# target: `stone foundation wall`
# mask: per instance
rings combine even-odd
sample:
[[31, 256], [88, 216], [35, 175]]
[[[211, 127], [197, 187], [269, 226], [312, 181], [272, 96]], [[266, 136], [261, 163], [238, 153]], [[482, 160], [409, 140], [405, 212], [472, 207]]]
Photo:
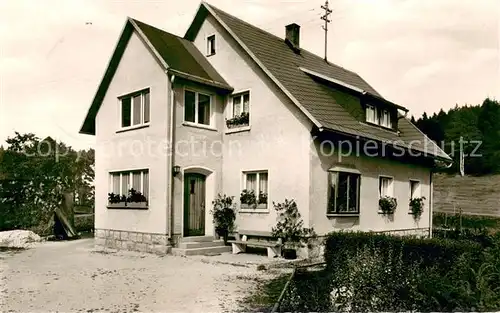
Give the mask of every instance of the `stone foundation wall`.
[[124, 250], [153, 253], [163, 255], [170, 253], [171, 247], [168, 240], [168, 236], [164, 234], [157, 234], [136, 232], [102, 229], [95, 229], [95, 242], [96, 246], [101, 247], [122, 250]]

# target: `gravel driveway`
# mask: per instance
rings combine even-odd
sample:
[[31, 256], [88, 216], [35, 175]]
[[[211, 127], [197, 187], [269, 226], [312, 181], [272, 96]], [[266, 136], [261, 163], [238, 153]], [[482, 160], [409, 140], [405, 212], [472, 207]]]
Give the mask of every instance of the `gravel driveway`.
[[0, 311], [41, 312], [53, 311], [72, 312], [137, 312], [224, 312], [237, 310], [239, 300], [250, 293], [255, 284], [254, 279], [258, 275], [261, 279], [265, 272], [257, 272], [256, 266], [237, 266], [225, 264], [214, 264], [205, 258], [191, 258], [171, 256], [158, 257], [153, 255], [128, 252], [105, 253], [95, 250], [92, 238], [67, 242], [45, 242], [32, 249], [16, 252], [0, 252]]

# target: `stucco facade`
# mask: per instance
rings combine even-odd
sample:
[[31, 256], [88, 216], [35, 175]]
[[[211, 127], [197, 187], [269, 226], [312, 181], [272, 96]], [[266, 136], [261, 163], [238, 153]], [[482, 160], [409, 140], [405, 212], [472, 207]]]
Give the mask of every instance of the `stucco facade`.
[[[216, 34], [217, 53], [206, 59], [233, 85], [235, 94], [244, 91], [250, 91], [250, 126], [242, 131], [233, 132], [222, 125], [223, 137], [222, 192], [233, 197], [239, 205], [239, 197], [243, 188], [243, 172], [264, 170], [268, 172], [268, 186], [269, 192], [267, 209], [246, 211], [240, 209], [236, 219], [237, 228], [241, 230], [270, 231], [276, 222], [276, 214], [272, 206], [272, 202], [282, 202], [286, 199], [294, 199], [297, 203], [304, 220], [308, 221], [309, 183], [309, 155], [308, 146], [312, 124], [307, 118], [267, 77], [244, 52], [235, 41], [210, 15], [203, 23], [194, 41], [199, 50], [204, 52], [207, 37]], [[227, 100], [224, 110], [224, 117], [228, 119], [231, 115], [231, 106]]]
[[[167, 76], [139, 36], [134, 32], [130, 39], [114, 76], [106, 93], [101, 107], [96, 118], [96, 145], [95, 183], [97, 187], [95, 193], [95, 229], [131, 231], [143, 233], [162, 234], [167, 234], [167, 190], [166, 186], [169, 173], [166, 160], [167, 152], [164, 148], [168, 134], [167, 124], [169, 112], [167, 107], [168, 99], [168, 81]], [[131, 170], [134, 169], [149, 169], [150, 180], [149, 205], [148, 210], [130, 210], [108, 209], [108, 195], [110, 191], [110, 172]], [[120, 132], [120, 102], [118, 97], [146, 88], [150, 88], [151, 120], [148, 127]]]

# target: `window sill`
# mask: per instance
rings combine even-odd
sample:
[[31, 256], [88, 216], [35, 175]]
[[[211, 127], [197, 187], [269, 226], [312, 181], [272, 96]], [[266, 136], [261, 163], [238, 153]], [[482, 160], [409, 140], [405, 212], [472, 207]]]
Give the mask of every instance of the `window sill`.
[[386, 127], [375, 123], [372, 123], [367, 121], [365, 122], [360, 122], [361, 124], [372, 127], [389, 132], [394, 134], [398, 134], [399, 136], [399, 132], [393, 128]]
[[227, 131], [226, 129], [225, 134], [239, 133], [240, 132], [250, 131], [251, 128], [250, 125], [248, 125], [244, 126], [231, 128], [227, 128]]
[[216, 55], [216, 53], [212, 53], [210, 54], [206, 54], [206, 57], [208, 57]]
[[120, 203], [108, 204], [107, 207], [109, 209], [115, 209], [134, 210], [148, 210], [149, 207], [148, 207], [147, 203], [126, 203], [122, 202]]
[[269, 209], [267, 208], [257, 208], [253, 209], [249, 208], [239, 209], [238, 213], [242, 213], [249, 214], [247, 213], [263, 214], [267, 214], [269, 213]]
[[209, 125], [199, 124], [194, 123], [190, 122], [183, 122], [182, 125], [184, 126], [196, 128], [213, 131], [217, 131], [217, 129]]
[[326, 214], [327, 217], [358, 217], [361, 215], [358, 213], [329, 213], [331, 214]]
[[379, 209], [378, 214], [383, 215], [393, 215], [396, 213], [394, 212], [390, 213], [386, 213], [382, 211], [381, 212]]
[[141, 129], [146, 128], [150, 126], [149, 122], [148, 124], [137, 125], [124, 128], [122, 128], [116, 131], [116, 133], [121, 133], [129, 131]]

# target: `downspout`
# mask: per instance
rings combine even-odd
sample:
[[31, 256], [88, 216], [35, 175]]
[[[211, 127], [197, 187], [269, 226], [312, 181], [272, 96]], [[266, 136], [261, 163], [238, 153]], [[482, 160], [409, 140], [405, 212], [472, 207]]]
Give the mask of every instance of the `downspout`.
[[[174, 141], [175, 119], [174, 115], [175, 113], [174, 106], [175, 108], [174, 97], [174, 90], [173, 86], [175, 78], [175, 75], [171, 75], [168, 83], [168, 89], [170, 97], [169, 100], [170, 112], [169, 117], [169, 139], [168, 144], [170, 145], [170, 149], [167, 149], [167, 167], [168, 165], [167, 174], [167, 185], [168, 203], [167, 201], [168, 209], [167, 223], [168, 227], [168, 239], [172, 245], [173, 223], [174, 225], [172, 215], [173, 215], [174, 197], [174, 183], [173, 178], [174, 156]], [[168, 72], [167, 75], [168, 78]]]

